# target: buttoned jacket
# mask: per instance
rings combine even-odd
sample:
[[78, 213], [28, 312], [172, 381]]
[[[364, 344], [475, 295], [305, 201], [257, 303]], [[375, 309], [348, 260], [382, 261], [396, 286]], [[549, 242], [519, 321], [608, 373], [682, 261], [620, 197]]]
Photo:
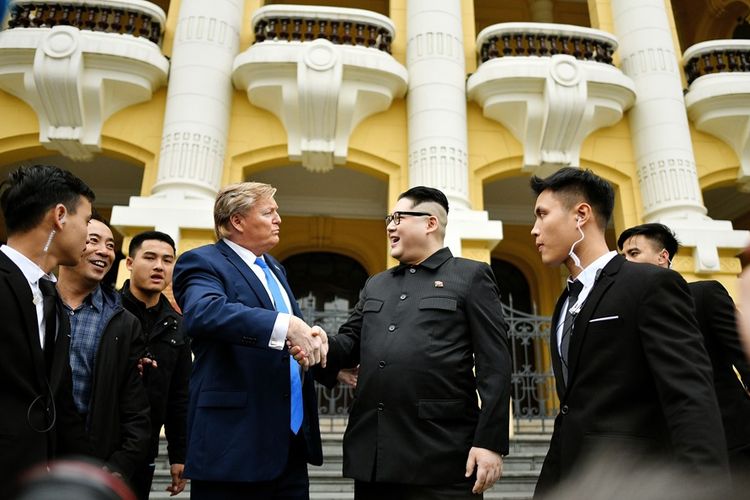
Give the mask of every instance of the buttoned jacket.
[[[344, 475], [360, 480], [418, 484], [443, 484], [463, 481], [469, 449], [474, 445], [503, 454], [508, 453], [508, 426], [511, 370], [506, 323], [503, 318], [499, 293], [491, 268], [485, 263], [455, 257], [444, 247], [417, 266], [402, 265], [373, 276], [368, 280], [352, 315], [330, 341], [329, 370], [360, 364], [359, 378], [344, 440]], [[482, 401], [480, 409], [477, 390]]]

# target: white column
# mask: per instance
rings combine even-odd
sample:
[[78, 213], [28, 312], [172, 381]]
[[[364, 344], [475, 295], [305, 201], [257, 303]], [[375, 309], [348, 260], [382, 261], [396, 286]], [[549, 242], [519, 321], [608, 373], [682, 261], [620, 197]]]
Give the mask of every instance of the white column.
[[529, 0], [529, 4], [531, 15], [531, 19], [533, 22], [548, 23], [554, 23], [554, 19], [553, 0]]
[[223, 169], [233, 91], [231, 79], [233, 61], [238, 52], [244, 4], [243, 0], [182, 0], [174, 42], [157, 181], [153, 189], [154, 195], [173, 191], [188, 197], [213, 199], [219, 189]]
[[457, 257], [461, 255], [461, 241], [465, 239], [488, 241], [490, 250], [502, 239], [502, 222], [490, 221], [487, 212], [470, 210], [468, 187], [468, 168], [465, 67], [461, 11], [461, 2], [453, 0], [407, 0], [407, 66], [409, 74], [409, 84], [407, 98], [409, 145], [409, 186], [426, 185], [440, 189], [446, 194], [451, 207], [445, 243]]
[[699, 185], [684, 98], [680, 71], [664, 0], [612, 0], [611, 4], [615, 31], [620, 43], [619, 47], [623, 72], [635, 82], [637, 98], [629, 113], [630, 124], [646, 221], [660, 221], [673, 228], [684, 245], [696, 247], [696, 273], [720, 270], [717, 248], [740, 248], [747, 238], [746, 232], [734, 231], [728, 221], [714, 221], [707, 217]]
[[233, 91], [231, 78], [233, 62], [239, 50], [239, 40], [244, 8], [244, 0], [182, 0], [174, 41], [157, 179], [150, 197], [132, 197], [128, 207], [113, 207], [112, 224], [116, 226], [153, 227], [168, 233], [178, 241], [181, 228], [208, 229], [213, 227], [213, 201], [220, 186], [223, 170]]
[[409, 82], [407, 98], [409, 145], [409, 169], [410, 185], [428, 185], [444, 191], [452, 207], [469, 209], [468, 189], [467, 132], [465, 80], [466, 76], [461, 19], [461, 2], [453, 0], [409, 0], [407, 6], [407, 66], [409, 74]]

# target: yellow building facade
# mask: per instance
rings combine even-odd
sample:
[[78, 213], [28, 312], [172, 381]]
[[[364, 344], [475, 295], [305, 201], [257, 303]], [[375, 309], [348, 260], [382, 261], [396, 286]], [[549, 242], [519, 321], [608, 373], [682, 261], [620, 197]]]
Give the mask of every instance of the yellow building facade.
[[[675, 222], [684, 245], [674, 265], [688, 280], [718, 278], [732, 294], [750, 227], [750, 162], [745, 166], [750, 90], [750, 47], [738, 39], [750, 0], [503, 0], [357, 0], [276, 2], [256, 0], [112, 1], [63, 2], [57, 12], [36, 2], [15, 1], [0, 40], [0, 174], [28, 163], [53, 163], [72, 170], [94, 187], [98, 209], [121, 234], [123, 253], [135, 232], [154, 228], [171, 233], [181, 252], [212, 241], [211, 200], [220, 186], [250, 179], [274, 184], [283, 220], [281, 242], [272, 252], [283, 262], [297, 263], [300, 278], [312, 279], [302, 256], [340, 256], [363, 277], [391, 266], [383, 221], [401, 191], [421, 183], [445, 189], [451, 201], [455, 231], [449, 241], [456, 254], [492, 262], [503, 291], [529, 312], [551, 314], [565, 276], [542, 265], [530, 235], [534, 201], [527, 180], [567, 165], [589, 168], [613, 183], [617, 191], [614, 219], [608, 234], [611, 244], [624, 228], [647, 221]], [[664, 20], [647, 29], [667, 28], [667, 38], [652, 37], [654, 46], [645, 48], [630, 15]], [[661, 150], [681, 144], [681, 152], [660, 159]], [[678, 100], [658, 91], [679, 86]], [[328, 298], [338, 294], [333, 282]]]

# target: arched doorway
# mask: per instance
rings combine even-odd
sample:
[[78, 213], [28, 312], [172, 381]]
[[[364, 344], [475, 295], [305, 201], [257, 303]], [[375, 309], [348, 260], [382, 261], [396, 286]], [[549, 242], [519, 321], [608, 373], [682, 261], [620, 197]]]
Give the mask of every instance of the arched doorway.
[[529, 283], [521, 270], [511, 263], [501, 259], [492, 258], [491, 263], [491, 267], [498, 283], [503, 304], [518, 311], [529, 313], [533, 312], [531, 295]]
[[548, 421], [557, 413], [556, 401], [554, 394], [554, 378], [549, 361], [549, 339], [550, 317], [535, 315], [529, 284], [523, 272], [511, 262], [497, 258], [492, 258], [491, 265], [500, 290], [504, 316], [507, 321], [512, 363], [511, 388], [515, 430], [545, 431], [552, 422]]
[[283, 264], [287, 272], [287, 277], [294, 294], [303, 306], [311, 306], [317, 311], [334, 310], [347, 312], [355, 306], [359, 293], [368, 276], [364, 267], [352, 258], [331, 252], [307, 252], [292, 256], [284, 260]]
[[[339, 327], [348, 318], [352, 308], [356, 305], [360, 291], [366, 282], [368, 274], [364, 267], [354, 259], [337, 253], [312, 251], [298, 254], [286, 258], [282, 262], [287, 272], [287, 277], [294, 294], [300, 305], [305, 321], [311, 325], [320, 325], [330, 337], [336, 335]], [[319, 415], [335, 417], [347, 417], [354, 391], [351, 387], [340, 384], [329, 390], [318, 384], [317, 388]]]

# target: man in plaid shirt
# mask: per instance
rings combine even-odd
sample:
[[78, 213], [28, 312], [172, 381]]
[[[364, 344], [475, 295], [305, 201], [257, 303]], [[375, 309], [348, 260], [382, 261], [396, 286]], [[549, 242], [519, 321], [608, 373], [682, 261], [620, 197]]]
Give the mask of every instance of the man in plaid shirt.
[[135, 470], [145, 465], [150, 438], [149, 402], [137, 369], [137, 362], [146, 349], [139, 321], [122, 306], [119, 293], [100, 283], [114, 263], [115, 245], [112, 231], [103, 221], [92, 219], [88, 226], [88, 239], [85, 250], [77, 266], [60, 266], [58, 291], [70, 320], [71, 330], [70, 362], [73, 375], [73, 395], [77, 410], [85, 420], [87, 430], [95, 456], [105, 462], [108, 470], [129, 480]]

